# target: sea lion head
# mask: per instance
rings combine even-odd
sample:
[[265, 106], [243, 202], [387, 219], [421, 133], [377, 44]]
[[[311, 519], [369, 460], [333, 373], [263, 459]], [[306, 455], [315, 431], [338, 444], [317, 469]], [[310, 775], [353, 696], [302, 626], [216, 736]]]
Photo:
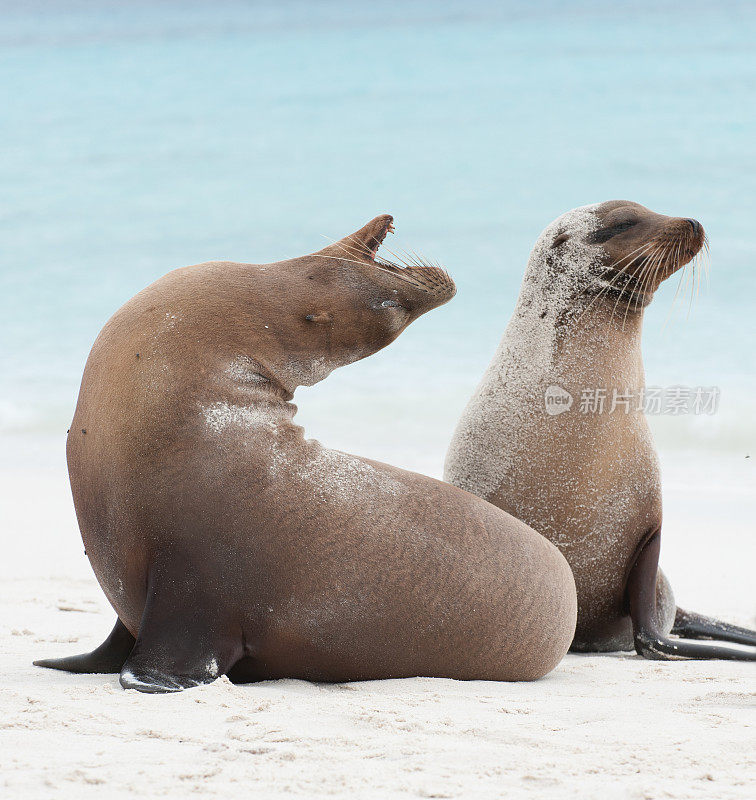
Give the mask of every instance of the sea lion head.
[[626, 314], [643, 308], [650, 302], [655, 291], [663, 281], [692, 261], [707, 243], [703, 226], [694, 219], [658, 214], [639, 204], [629, 201], [615, 200], [574, 209], [555, 220], [542, 232], [531, 255], [526, 279], [538, 285], [545, 294], [562, 306], [559, 311], [564, 314], [568, 306], [580, 311], [589, 305], [596, 305]]
[[276, 320], [280, 341], [285, 340], [286, 365], [277, 370], [285, 385], [311, 385], [321, 380], [335, 368], [371, 355], [391, 343], [411, 323], [424, 313], [450, 300], [456, 292], [455, 284], [443, 268], [414, 254], [389, 260], [377, 257], [377, 252], [389, 231], [393, 231], [393, 219], [389, 214], [376, 217], [356, 232], [312, 254], [276, 265], [286, 273], [285, 292], [277, 305]]

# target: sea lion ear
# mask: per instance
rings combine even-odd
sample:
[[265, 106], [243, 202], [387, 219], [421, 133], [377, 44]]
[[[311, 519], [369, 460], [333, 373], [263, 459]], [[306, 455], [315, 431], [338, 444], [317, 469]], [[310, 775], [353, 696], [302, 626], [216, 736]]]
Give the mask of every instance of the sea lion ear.
[[570, 239], [570, 234], [563, 232], [556, 236], [552, 243], [551, 248], [555, 248], [559, 246], [565, 242]]
[[368, 262], [372, 262], [379, 247], [389, 232], [394, 230], [392, 216], [385, 214], [376, 217], [356, 232], [322, 249], [319, 253], [333, 257], [339, 257], [349, 260], [358, 260]]

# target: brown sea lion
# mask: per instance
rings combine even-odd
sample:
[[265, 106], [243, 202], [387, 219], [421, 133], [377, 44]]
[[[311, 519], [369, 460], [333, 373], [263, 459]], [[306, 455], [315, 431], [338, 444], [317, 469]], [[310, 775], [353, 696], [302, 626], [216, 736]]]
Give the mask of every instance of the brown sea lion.
[[[735, 647], [706, 645], [681, 639], [714, 639], [756, 646], [755, 632], [676, 609], [672, 592], [658, 565], [662, 510], [659, 464], [639, 398], [645, 384], [640, 342], [643, 311], [661, 282], [692, 260], [706, 242], [703, 228], [696, 220], [659, 215], [633, 202], [613, 201], [569, 211], [544, 229], [530, 257], [516, 308], [496, 354], [458, 424], [446, 458], [445, 480], [476, 494], [528, 523], [558, 546], [572, 566], [578, 593], [578, 623], [572, 649], [583, 651], [633, 649], [650, 659], [725, 658], [754, 660], [756, 651]], [[588, 408], [580, 409], [581, 392], [595, 389], [605, 393], [606, 409]]]
[[562, 659], [573, 636], [577, 603], [572, 575], [558, 549], [523, 523], [474, 496], [431, 478], [322, 447], [293, 422], [295, 388], [320, 382], [333, 369], [365, 357], [390, 344], [415, 318], [452, 298], [456, 288], [444, 270], [422, 262], [395, 264], [375, 257], [393, 219], [382, 215], [354, 234], [314, 254], [273, 264], [212, 262], [173, 271], [135, 296], [112, 317], [96, 340], [86, 366], [67, 450], [72, 490], [84, 543], [95, 573], [119, 620], [108, 641], [91, 653], [37, 664], [77, 672], [119, 672], [122, 686], [150, 692], [173, 691], [211, 681], [223, 674], [240, 681], [287, 677], [327, 681], [423, 676], [524, 681], [544, 675]]

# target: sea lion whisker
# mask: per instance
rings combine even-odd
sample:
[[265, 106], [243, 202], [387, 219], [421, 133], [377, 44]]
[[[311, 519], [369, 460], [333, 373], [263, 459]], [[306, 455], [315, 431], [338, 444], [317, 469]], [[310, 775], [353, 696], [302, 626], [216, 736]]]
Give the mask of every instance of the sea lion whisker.
[[696, 294], [697, 294], [696, 289], [697, 274], [695, 258], [689, 262], [691, 270], [691, 284], [690, 297], [686, 319], [689, 319], [691, 314]]
[[[344, 239], [354, 243], [354, 246], [350, 249], [353, 254], [365, 257], [374, 262], [378, 260], [378, 251], [383, 245], [385, 250], [391, 252], [388, 248], [384, 246], [385, 236], [383, 240], [378, 241], [378, 244], [374, 250], [366, 246], [365, 243], [355, 239], [353, 233], [338, 242], [334, 244], [340, 244], [345, 251], [349, 252], [350, 250], [344, 243]], [[382, 259], [384, 266], [390, 266], [399, 269], [403, 269], [387, 260]]]
[[[377, 262], [370, 264], [378, 269], [394, 276], [419, 288], [425, 288], [424, 286], [409, 276], [404, 274], [401, 270], [397, 271], [385, 268], [381, 263]], [[355, 264], [359, 266], [365, 266], [365, 262], [362, 262], [338, 256], [331, 256], [315, 252], [314, 257], [330, 259]]]
[[406, 259], [406, 254], [401, 251], [397, 252], [387, 247], [383, 248], [394, 258], [403, 266], [398, 268], [411, 269], [414, 265], [407, 257]]
[[[410, 279], [408, 276], [404, 275], [402, 270], [398, 270], [392, 269], [393, 265], [390, 263], [385, 263], [381, 261], [377, 261], [370, 264], [370, 266], [375, 267], [383, 272], [387, 272], [391, 275], [394, 275], [398, 278], [409, 281]], [[352, 258], [346, 258], [343, 256], [328, 256], [323, 253], [312, 253], [317, 258], [329, 258], [338, 261], [345, 261], [349, 264], [355, 264], [360, 267], [364, 267], [367, 263], [363, 261], [356, 261]]]
[[363, 242], [354, 238], [354, 234], [353, 234], [343, 238], [353, 243], [355, 248], [370, 260], [374, 260], [376, 255], [382, 244], [382, 240], [379, 240], [375, 250], [369, 247]]
[[400, 262], [396, 263], [376, 255], [374, 261], [390, 269], [397, 270], [396, 274], [412, 282], [416, 286], [427, 291], [433, 291], [447, 287], [453, 282], [448, 271], [439, 264], [424, 257], [413, 250], [409, 252], [402, 250], [396, 252], [382, 243], [383, 249]]
[[[322, 236], [330, 241], [332, 245], [338, 247], [346, 252], [356, 255], [371, 257], [370, 255], [372, 251], [362, 242], [354, 238], [354, 234], [344, 237], [340, 240], [336, 240], [324, 234], [320, 234]], [[353, 247], [348, 247], [345, 243], [345, 241], [353, 242]]]
[[[629, 262], [610, 279], [594, 297], [585, 309], [581, 313], [577, 320], [578, 325], [582, 319], [598, 300], [607, 294], [616, 284], [627, 271], [638, 256], [636, 255], [634, 260]], [[644, 256], [647, 250], [654, 246], [655, 242], [653, 241], [635, 249], [632, 254], [637, 254], [641, 249], [643, 252], [638, 255]], [[585, 288], [576, 299], [578, 299], [588, 292], [591, 288], [595, 287], [595, 283]]]
[[711, 255], [709, 245], [708, 237], [705, 237], [702, 250], [703, 250], [702, 262], [704, 274], [706, 284], [707, 291], [710, 287], [709, 279], [710, 281], [709, 271], [710, 267]]
[[[642, 295], [643, 276], [647, 273], [651, 273], [651, 266], [652, 262], [644, 264], [639, 277], [632, 276], [632, 279], [639, 283], [641, 287], [638, 293], [633, 293], [632, 288], [631, 291], [630, 296], [625, 304], [625, 309], [622, 324], [622, 331], [625, 328], [626, 320], [634, 300], [635, 309], [637, 310], [638, 300]], [[617, 305], [622, 296], [623, 296], [621, 291], [617, 297], [612, 314], [612, 317], [616, 311]]]
[[[603, 281], [602, 288], [592, 301], [591, 305], [603, 295], [614, 287], [631, 266], [632, 262], [629, 262], [619, 270], [608, 280], [599, 277], [599, 284]], [[593, 288], [595, 288], [595, 282], [587, 286], [577, 297], [581, 297]], [[605, 269], [612, 269], [613, 265], [611, 265]], [[639, 247], [634, 253], [641, 249]]]
[[656, 240], [656, 245], [643, 268], [640, 275], [635, 278], [638, 288], [633, 294], [631, 300], [627, 305], [623, 319], [622, 329], [624, 330], [631, 303], [632, 301], [635, 311], [646, 296], [646, 293], [649, 287], [656, 278], [660, 267], [667, 257], [668, 247], [665, 241]]
[[695, 259], [691, 259], [685, 266], [686, 274], [688, 271], [688, 267], [690, 267], [690, 271], [687, 279], [686, 280], [686, 293], [688, 286], [688, 281], [690, 284], [690, 294], [686, 316], [686, 321], [689, 320], [693, 302], [695, 283], [696, 276], [695, 263]]
[[403, 249], [399, 251], [403, 258], [404, 263], [408, 264], [410, 267], [415, 266], [422, 266], [422, 262], [418, 262], [416, 258], [408, 251]]
[[[657, 250], [653, 250], [650, 258], [646, 260], [639, 274], [635, 279], [639, 286], [638, 290], [634, 292], [632, 297], [628, 306], [632, 303], [635, 311], [637, 311], [642, 302], [645, 297], [646, 290], [650, 281], [650, 277], [654, 272], [653, 266], [654, 262], [653, 257]], [[623, 325], [624, 328], [624, 320]]]
[[[609, 270], [617, 270], [609, 282], [609, 286], [615, 284], [627, 271], [638, 258], [647, 257], [649, 253], [657, 243], [653, 240], [643, 244], [623, 257], [610, 264], [606, 269]], [[628, 262], [619, 270], [615, 269], [624, 261]]]
[[645, 250], [657, 244], [657, 240], [652, 240], [649, 242], [645, 242], [637, 248], [624, 256], [616, 260], [611, 264], [610, 263], [609, 268], [612, 268], [616, 267], [624, 261], [631, 258], [641, 250]]
[[342, 256], [335, 256], [327, 255], [319, 253], [314, 253], [313, 257], [330, 259], [354, 264], [360, 266], [365, 266], [364, 262], [357, 261], [353, 259], [346, 258]]
[[[605, 271], [613, 269], [628, 258], [633, 259], [621, 269], [615, 272], [615, 274], [603, 285], [602, 292], [610, 289], [622, 276], [631, 265], [634, 260], [641, 256], [645, 255], [645, 252], [639, 253], [639, 251], [646, 251], [653, 246], [654, 242], [650, 242], [641, 245], [626, 256], [617, 260], [605, 268]], [[582, 296], [595, 287], [595, 284], [588, 284], [576, 299]], [[606, 280], [599, 276], [599, 282]]]
[[702, 280], [701, 274], [704, 270], [705, 262], [708, 255], [708, 244], [707, 237], [704, 235], [704, 241], [696, 254], [692, 260], [693, 268], [696, 279], [696, 295], [695, 299], [697, 303], [700, 295]]
[[[626, 256], [614, 262], [606, 267], [605, 271], [615, 269], [620, 263], [633, 256], [637, 257], [644, 254], [638, 254], [638, 251], [648, 249], [652, 243], [645, 243]], [[631, 264], [633, 262], [629, 262], [623, 268], [615, 272], [609, 280], [603, 284], [602, 292], [609, 289], [620, 279], [622, 275]], [[595, 283], [591, 283], [582, 290], [578, 295], [576, 299], [578, 299], [595, 287]], [[601, 275], [598, 279], [599, 283], [605, 280]]]
[[[453, 283], [448, 271], [436, 262], [431, 261], [413, 251], [409, 252], [401, 250], [397, 253], [384, 244], [385, 238], [379, 242], [374, 252], [351, 235], [332, 243], [347, 254], [367, 258], [371, 265], [403, 280], [411, 285], [428, 293], [435, 293], [450, 287]], [[336, 256], [332, 256], [316, 253], [318, 257], [330, 258], [360, 265], [366, 262]], [[381, 247], [393, 257], [398, 263], [377, 254]], [[346, 242], [353, 242], [351, 246]]]
[[413, 250], [408, 251], [403, 251], [410, 266], [420, 269], [429, 269], [440, 268], [436, 263]]
[[[369, 248], [365, 248], [361, 243], [357, 243], [353, 246], [348, 246], [343, 239], [333, 242], [333, 246], [338, 248], [346, 254], [365, 259], [369, 262], [376, 261]], [[367, 261], [358, 261], [337, 256], [328, 256], [360, 265], [364, 265]], [[315, 255], [321, 256], [323, 254], [317, 253]], [[346, 239], [351, 239], [351, 237], [343, 237]]]
[[[666, 253], [664, 243], [660, 242], [646, 267], [642, 272], [639, 281], [640, 285], [635, 297], [635, 310], [637, 310], [638, 306], [646, 296], [646, 292], [656, 278], [661, 264], [665, 257]], [[625, 326], [629, 308], [629, 303], [623, 321], [623, 331]]]
[[645, 299], [648, 289], [657, 278], [659, 267], [663, 259], [663, 247], [660, 245], [658, 257], [656, 257], [652, 260], [641, 284], [639, 297]]
[[417, 258], [409, 252], [401, 249], [402, 260], [409, 270], [410, 269], [427, 268], [429, 265]]
[[646, 291], [650, 281], [650, 276], [654, 273], [653, 264], [653, 259], [649, 259], [644, 265], [638, 278], [640, 285], [639, 289], [635, 296], [635, 308], [637, 309], [642, 300], [644, 299]]
[[398, 253], [384, 246], [384, 249], [400, 262], [403, 266], [399, 267], [391, 262], [387, 263], [413, 276], [417, 281], [417, 285], [421, 286], [430, 287], [434, 289], [446, 286], [451, 280], [447, 270], [436, 263], [427, 259], [413, 251], [409, 252], [401, 250]]
[[680, 292], [683, 282], [683, 278], [685, 274], [686, 270], [684, 268], [680, 275], [669, 311], [662, 328], [663, 331], [670, 320], [672, 315], [676, 300]]
[[[429, 292], [431, 287], [437, 289], [451, 283], [451, 279], [447, 271], [443, 270], [446, 281], [437, 281], [435, 276], [425, 273], [420, 281], [416, 272], [412, 272], [413, 266], [426, 268], [430, 266], [422, 261], [417, 265], [406, 263], [402, 266], [377, 256], [377, 249], [375, 254], [360, 242], [355, 241], [352, 235], [333, 243], [349, 254], [367, 257], [372, 265], [398, 277], [416, 287]], [[325, 257], [345, 261], [363, 266], [363, 262], [336, 256], [327, 256], [321, 253], [316, 253], [317, 257]], [[344, 240], [354, 241], [355, 245], [351, 247], [346, 244]], [[394, 255], [390, 249], [383, 247]]]
[[701, 279], [701, 274], [702, 270], [699, 265], [697, 272], [695, 269], [695, 263], [698, 255], [693, 259], [694, 265], [694, 271], [696, 271], [696, 277], [697, 275], [696, 284], [696, 303], [700, 295]]
[[[689, 262], [684, 265], [683, 269], [684, 283], [682, 297], [688, 294], [689, 285], [692, 285], [692, 274], [689, 268], [691, 262]], [[682, 241], [678, 245], [677, 253], [679, 259], [679, 253], [682, 248]], [[690, 304], [686, 315], [686, 320], [689, 319], [690, 311]], [[680, 263], [678, 261], [674, 263]]]
[[[607, 282], [603, 285], [601, 289], [591, 300], [578, 318], [577, 323], [579, 324], [582, 319], [593, 306], [612, 289], [625, 270], [625, 268], [615, 275]], [[595, 284], [591, 284], [578, 295], [578, 299], [584, 296], [590, 288], [594, 288]]]
[[[403, 270], [394, 269], [392, 264], [385, 265], [379, 261], [374, 261], [369, 265], [376, 269], [387, 273], [409, 284], [427, 291], [427, 287], [422, 283], [416, 280], [410, 275], [406, 274]], [[313, 255], [314, 257], [331, 259], [343, 262], [350, 263], [360, 266], [365, 266], [365, 262], [358, 261], [339, 256], [330, 256], [318, 253]]]
[[[619, 302], [623, 295], [622, 289], [620, 288], [615, 299], [615, 303], [612, 309], [611, 317], [613, 317], [616, 313]], [[622, 273], [628, 274], [628, 278], [630, 273], [626, 273], [630, 266], [630, 262], [623, 268]], [[623, 328], [624, 326], [624, 319], [623, 321]]]
[[646, 276], [641, 286], [641, 295], [644, 296], [647, 290], [657, 278], [659, 270], [666, 256], [666, 246], [664, 242], [660, 242], [658, 249], [658, 257], [653, 258], [646, 275]]
[[433, 264], [423, 256], [419, 254], [412, 248], [409, 252], [418, 264], [424, 266], [430, 266]]
[[[688, 294], [688, 290], [690, 279], [690, 275], [688, 265], [686, 264], [683, 269], [683, 286], [680, 298], [682, 303], [684, 303], [684, 297]], [[686, 313], [685, 318], [687, 321], [688, 317], [688, 313]]]

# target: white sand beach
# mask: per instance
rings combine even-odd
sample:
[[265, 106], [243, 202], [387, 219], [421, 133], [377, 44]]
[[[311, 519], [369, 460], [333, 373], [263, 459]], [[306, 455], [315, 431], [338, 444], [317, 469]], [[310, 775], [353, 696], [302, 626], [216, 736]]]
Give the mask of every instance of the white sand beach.
[[0, 3], [2, 118], [0, 157], [0, 318], [3, 322], [0, 417], [0, 800], [147, 798], [496, 798], [748, 800], [756, 797], [756, 665], [742, 662], [650, 662], [630, 653], [567, 657], [549, 676], [527, 685], [420, 678], [334, 686], [284, 680], [236, 687], [226, 680], [171, 696], [122, 691], [116, 675], [74, 675], [33, 667], [32, 660], [84, 652], [101, 643], [115, 621], [83, 552], [64, 466], [65, 438], [87, 353], [107, 318], [131, 296], [173, 268], [218, 259], [266, 264], [317, 250], [382, 212], [394, 215], [398, 232], [390, 247], [416, 251], [447, 266], [459, 289], [454, 301], [414, 323], [391, 347], [296, 393], [297, 419], [310, 436], [337, 448], [439, 477], [451, 434], [513, 311], [530, 250], [544, 225], [572, 207], [614, 199], [635, 201], [661, 213], [701, 220], [711, 242], [711, 270], [702, 283], [666, 281], [646, 313], [643, 351], [648, 387], [715, 387], [723, 400], [716, 414], [658, 416], [650, 420], [663, 465], [662, 565], [681, 606], [756, 628], [756, 337], [753, 200], [756, 195], [756, 4], [740, 0], [614, 3], [602, 1], [432, 0], [241, 2], [237, 1], [65, 0]]
[[[256, 797], [589, 798], [741, 798], [753, 796], [756, 763], [756, 671], [753, 664], [725, 662], [647, 662], [631, 654], [570, 656], [548, 677], [532, 684], [468, 683], [424, 678], [341, 685], [318, 685], [288, 680], [236, 687], [224, 678], [209, 686], [170, 696], [150, 696], [121, 690], [116, 676], [79, 676], [34, 668], [34, 658], [84, 651], [101, 642], [114, 618], [83, 556], [64, 471], [60, 464], [46, 468], [4, 470], [2, 478], [2, 564], [0, 575], [0, 634], [4, 656], [0, 692], [0, 794], [4, 797], [170, 797], [247, 795]], [[751, 625], [756, 622], [753, 580], [756, 546], [752, 521], [756, 516], [751, 464], [740, 456], [699, 470], [685, 457], [665, 461], [666, 524], [663, 563], [681, 604]]]

